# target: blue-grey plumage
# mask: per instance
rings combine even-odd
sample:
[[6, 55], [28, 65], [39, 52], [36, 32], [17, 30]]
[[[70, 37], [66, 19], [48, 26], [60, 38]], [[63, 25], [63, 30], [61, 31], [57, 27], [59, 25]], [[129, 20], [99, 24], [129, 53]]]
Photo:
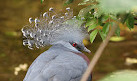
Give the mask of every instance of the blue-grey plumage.
[[[30, 24], [25, 26], [22, 30], [23, 36], [27, 39], [23, 40], [23, 45], [28, 46], [28, 48], [32, 49], [35, 48], [40, 48], [48, 45], [52, 45], [52, 47], [48, 50], [43, 53], [38, 57], [36, 59], [32, 64], [28, 70], [28, 71], [24, 79], [24, 81], [80, 81], [80, 80], [88, 65], [88, 58], [83, 54], [79, 51], [84, 51], [89, 52], [91, 51], [87, 49], [82, 42], [83, 40], [88, 34], [82, 25], [82, 21], [77, 19], [76, 20], [76, 16], [73, 17], [73, 13], [71, 9], [70, 8], [66, 8], [67, 12], [63, 14], [65, 15], [56, 14], [53, 8], [50, 8], [49, 11], [44, 13], [42, 18], [35, 18], [35, 20], [31, 18], [29, 18], [29, 20]], [[89, 81], [91, 81], [91, 77], [89, 77]]]
[[[36, 58], [36, 59], [32, 64], [28, 70], [28, 71], [23, 81], [80, 81], [81, 78], [88, 65], [86, 61], [81, 57], [76, 54], [74, 54], [74, 52], [78, 53], [82, 53], [80, 51], [76, 50], [73, 46], [71, 47], [70, 43], [64, 42], [60, 42], [60, 43], [53, 45], [50, 49], [46, 51]], [[88, 81], [91, 81], [91, 77], [90, 76]], [[65, 43], [65, 47], [64, 45]]]

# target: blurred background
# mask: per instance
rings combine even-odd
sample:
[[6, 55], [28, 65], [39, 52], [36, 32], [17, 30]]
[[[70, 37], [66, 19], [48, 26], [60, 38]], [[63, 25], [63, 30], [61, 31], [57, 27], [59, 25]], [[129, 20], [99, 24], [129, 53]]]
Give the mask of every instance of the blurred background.
[[[28, 24], [28, 18], [30, 17], [34, 18], [39, 16], [46, 11], [51, 7], [56, 8], [58, 11], [67, 7], [63, 5], [66, 0], [46, 0], [41, 4], [40, 0], [0, 0], [0, 81], [22, 81], [26, 73], [27, 69], [37, 56], [49, 48], [50, 47], [46, 47], [41, 49], [35, 50], [31, 50], [24, 46], [23, 47], [22, 40], [22, 36], [21, 29], [24, 25]], [[127, 26], [126, 29], [123, 25], [119, 25], [121, 26], [121, 37], [117, 38], [118, 37], [112, 37], [107, 47], [104, 51], [93, 72], [93, 81], [97, 81], [99, 79], [103, 77], [107, 74], [115, 71], [122, 70], [126, 69], [137, 70], [137, 27], [136, 27], [132, 30], [127, 29]], [[99, 45], [102, 41], [100, 37], [101, 36], [97, 36], [93, 44], [89, 44], [91, 43], [87, 40], [84, 40], [84, 44], [92, 51], [92, 55], [85, 54], [89, 57], [90, 60], [99, 46]], [[73, 7], [74, 15], [77, 15], [80, 9], [84, 8], [84, 6], [77, 6], [77, 4], [81, 1], [79, 0], [75, 0], [74, 3], [73, 3], [69, 5], [72, 9]]]

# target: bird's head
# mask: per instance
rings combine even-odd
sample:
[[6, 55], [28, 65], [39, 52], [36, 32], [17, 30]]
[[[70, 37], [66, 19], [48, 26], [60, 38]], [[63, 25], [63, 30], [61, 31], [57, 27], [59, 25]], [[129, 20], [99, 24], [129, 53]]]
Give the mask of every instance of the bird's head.
[[74, 41], [76, 42], [72, 41], [68, 41], [70, 42], [64, 41], [60, 40], [62, 41], [58, 41], [53, 44], [54, 45], [60, 44], [69, 49], [73, 52], [76, 52], [81, 53], [83, 51], [89, 53], [91, 53], [91, 51], [85, 47], [85, 46], [82, 42]]
[[85, 51], [86, 52], [91, 53], [91, 51], [85, 47], [83, 43], [70, 42], [70, 43], [73, 47], [79, 51]]

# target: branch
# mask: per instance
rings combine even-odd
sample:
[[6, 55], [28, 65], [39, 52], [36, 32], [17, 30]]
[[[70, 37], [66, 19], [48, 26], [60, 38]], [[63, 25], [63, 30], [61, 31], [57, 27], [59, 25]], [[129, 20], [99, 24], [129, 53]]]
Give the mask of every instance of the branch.
[[95, 66], [95, 65], [99, 59], [103, 51], [107, 45], [111, 36], [113, 35], [117, 27], [117, 25], [115, 24], [113, 24], [112, 28], [108, 34], [105, 40], [101, 43], [94, 56], [89, 65], [87, 69], [83, 75], [81, 81], [87, 81], [88, 78], [92, 71]]

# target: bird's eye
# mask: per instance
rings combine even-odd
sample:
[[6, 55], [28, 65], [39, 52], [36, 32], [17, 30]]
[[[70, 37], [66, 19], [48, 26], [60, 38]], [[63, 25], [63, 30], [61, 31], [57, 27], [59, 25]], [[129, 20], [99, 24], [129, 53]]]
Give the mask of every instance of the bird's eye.
[[75, 43], [74, 43], [72, 44], [74, 48], [77, 44]]

